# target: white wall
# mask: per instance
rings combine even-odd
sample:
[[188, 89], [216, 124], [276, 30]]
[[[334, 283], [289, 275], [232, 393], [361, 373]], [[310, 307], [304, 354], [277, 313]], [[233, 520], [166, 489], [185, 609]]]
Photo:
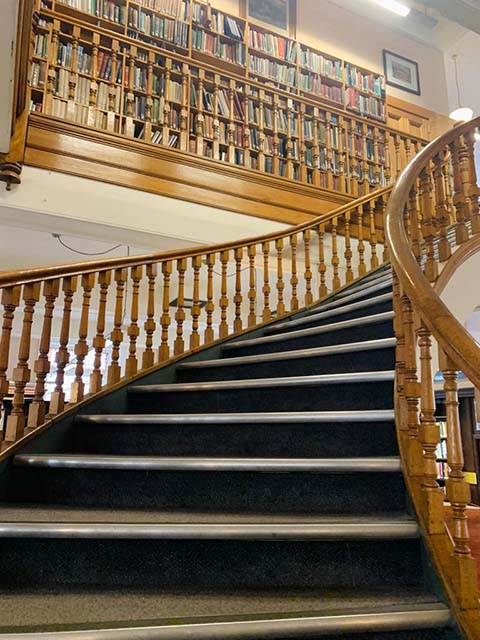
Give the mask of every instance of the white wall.
[[[361, 16], [326, 0], [297, 0], [297, 37], [300, 41], [383, 74], [383, 49], [387, 49], [419, 62], [419, 67], [422, 95], [418, 96], [387, 86], [388, 94], [442, 114], [448, 114], [448, 101], [443, 56], [442, 51], [422, 44], [417, 41], [372, 20]], [[226, 11], [238, 14], [239, 0], [214, 0], [213, 5]]]
[[445, 62], [448, 90], [448, 94], [450, 109], [452, 110], [458, 106], [457, 93], [455, 80], [454, 65], [452, 57], [454, 54], [458, 55], [457, 63], [462, 106], [470, 106], [474, 111], [475, 116], [480, 115], [480, 84], [478, 81], [478, 61], [480, 57], [480, 35], [473, 32], [469, 32], [453, 46], [445, 52]]
[[0, 153], [7, 153], [9, 149], [11, 130], [14, 74], [16, 29], [18, 5], [18, 0], [1, 0], [0, 5], [0, 23], [1, 27], [0, 48]]
[[[120, 243], [153, 251], [224, 242], [268, 233], [287, 228], [285, 224], [143, 192], [82, 178], [30, 167], [25, 167], [22, 173], [22, 185], [12, 187], [10, 192], [0, 188], [0, 224], [42, 231], [62, 233], [110, 243]], [[25, 256], [25, 263], [31, 264], [30, 248], [20, 242], [15, 247], [17, 251], [21, 250]], [[50, 262], [60, 262], [64, 256], [52, 255]], [[7, 264], [0, 259], [0, 268], [9, 268]]]

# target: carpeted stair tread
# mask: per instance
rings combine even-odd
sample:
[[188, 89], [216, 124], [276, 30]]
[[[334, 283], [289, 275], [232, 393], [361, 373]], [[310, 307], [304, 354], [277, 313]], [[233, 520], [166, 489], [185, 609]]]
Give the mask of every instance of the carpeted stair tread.
[[430, 593], [415, 589], [388, 591], [349, 590], [323, 592], [302, 590], [287, 592], [264, 591], [227, 593], [222, 594], [203, 592], [189, 593], [161, 592], [145, 590], [97, 589], [86, 590], [82, 589], [43, 590], [38, 588], [29, 590], [0, 590], [0, 632], [41, 629], [46, 630], [77, 628], [91, 629], [94, 623], [100, 628], [113, 628], [121, 626], [150, 626], [164, 622], [177, 623], [183, 620], [187, 622], [200, 618], [216, 620], [227, 617], [237, 620], [249, 618], [253, 619], [273, 614], [277, 616], [324, 615], [346, 612], [382, 612], [406, 609], [412, 611], [428, 609], [432, 611], [445, 609]]
[[369, 286], [356, 289], [357, 290], [348, 289], [334, 298], [308, 310], [307, 315], [318, 313], [320, 310], [324, 311], [342, 306], [365, 298], [370, 297], [374, 294], [378, 294], [392, 289], [392, 280], [387, 280], [379, 283], [373, 283]]
[[239, 389], [274, 387], [273, 388], [296, 386], [311, 386], [345, 384], [353, 384], [361, 382], [376, 383], [394, 381], [394, 371], [375, 371], [373, 372], [359, 372], [343, 374], [332, 374], [284, 377], [234, 380], [190, 383], [182, 383], [147, 385], [137, 385], [130, 388], [129, 393], [133, 395], [140, 394], [182, 392]]
[[280, 351], [270, 354], [259, 354], [248, 356], [233, 357], [188, 363], [185, 363], [177, 366], [177, 370], [208, 369], [213, 369], [219, 367], [226, 367], [235, 366], [241, 364], [253, 364], [261, 362], [270, 362], [299, 359], [311, 357], [319, 357], [329, 355], [336, 355], [342, 353], [373, 351], [377, 349], [392, 348], [396, 346], [395, 338], [383, 338], [378, 340], [372, 340], [306, 349], [291, 351]]
[[324, 334], [331, 332], [339, 331], [356, 328], [367, 325], [374, 326], [381, 323], [393, 320], [394, 315], [393, 311], [389, 311], [380, 314], [368, 315], [350, 320], [340, 321], [325, 325], [304, 329], [300, 329], [295, 331], [270, 335], [250, 340], [243, 340], [236, 342], [230, 342], [221, 349], [226, 353], [233, 352], [237, 349], [248, 346], [276, 343], [286, 343], [291, 340], [295, 340], [299, 338]]
[[384, 305], [391, 308], [392, 302], [392, 294], [389, 293], [378, 296], [325, 311], [323, 311], [321, 306], [318, 307], [318, 313], [312, 314], [288, 321], [277, 323], [272, 326], [266, 327], [264, 334], [268, 335], [291, 331], [304, 325], [308, 325], [332, 319], [336, 317], [342, 318], [345, 314], [353, 314], [356, 312], [360, 315], [371, 315], [371, 307], [379, 307]]
[[0, 505], [0, 522], [31, 523], [35, 522], [42, 523], [117, 523], [121, 524], [150, 523], [211, 523], [218, 524], [227, 523], [250, 524], [260, 523], [269, 524], [279, 524], [283, 523], [302, 524], [328, 523], [341, 525], [346, 524], [364, 524], [387, 523], [394, 525], [398, 523], [415, 522], [407, 513], [377, 513], [357, 515], [317, 514], [307, 513], [303, 514], [261, 513], [223, 513], [125, 509], [88, 509], [65, 507], [55, 505], [13, 504], [5, 503]]

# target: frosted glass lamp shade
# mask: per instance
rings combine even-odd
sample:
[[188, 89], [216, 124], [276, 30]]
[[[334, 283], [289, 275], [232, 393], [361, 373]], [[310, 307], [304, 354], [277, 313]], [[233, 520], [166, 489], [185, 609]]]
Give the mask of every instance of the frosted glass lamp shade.
[[449, 116], [452, 120], [459, 122], [466, 122], [472, 119], [473, 115], [473, 110], [468, 107], [459, 107], [450, 113]]

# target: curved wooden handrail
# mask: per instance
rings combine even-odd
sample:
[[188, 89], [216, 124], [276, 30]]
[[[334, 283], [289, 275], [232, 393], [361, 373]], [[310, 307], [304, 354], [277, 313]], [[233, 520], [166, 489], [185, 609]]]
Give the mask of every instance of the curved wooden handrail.
[[[394, 275], [395, 334], [397, 339], [396, 360], [395, 413], [402, 459], [409, 488], [429, 545], [449, 596], [469, 639], [480, 639], [480, 605], [476, 563], [471, 555], [467, 511], [471, 489], [464, 474], [463, 438], [459, 414], [457, 375], [459, 371], [464, 373], [478, 392], [480, 388], [480, 347], [434, 290], [438, 282], [444, 283], [445, 277], [438, 276], [444, 268], [450, 273], [463, 262], [456, 257], [480, 249], [480, 229], [479, 190], [474, 159], [474, 131], [480, 124], [480, 117], [452, 129], [431, 143], [412, 160], [401, 175], [390, 196], [386, 212], [385, 233]], [[438, 367], [443, 375], [447, 453], [445, 464], [440, 463], [450, 511], [444, 509], [445, 496], [438, 483], [437, 448], [443, 443], [436, 415], [436, 371], [433, 367], [432, 337], [438, 347]]]
[[79, 276], [93, 271], [100, 272], [120, 268], [126, 268], [163, 262], [183, 258], [188, 259], [213, 252], [230, 251], [255, 244], [259, 244], [288, 238], [293, 234], [313, 229], [319, 225], [350, 211], [354, 211], [364, 204], [372, 200], [388, 196], [393, 187], [389, 186], [374, 191], [313, 219], [313, 220], [290, 227], [284, 231], [274, 232], [260, 236], [241, 239], [236, 241], [212, 245], [200, 245], [186, 249], [180, 249], [128, 257], [119, 257], [99, 260], [24, 269], [0, 273], [0, 288], [11, 286], [16, 286], [63, 277]]
[[422, 313], [422, 317], [448, 354], [455, 360], [459, 369], [464, 372], [474, 385], [480, 388], [480, 347], [442, 301], [423, 273], [413, 252], [404, 226], [404, 211], [410, 192], [421, 172], [434, 157], [448, 145], [480, 124], [480, 116], [474, 120], [454, 128], [430, 143], [416, 156], [402, 173], [391, 193], [386, 211], [385, 232], [391, 261], [395, 268], [399, 279], [412, 301]]

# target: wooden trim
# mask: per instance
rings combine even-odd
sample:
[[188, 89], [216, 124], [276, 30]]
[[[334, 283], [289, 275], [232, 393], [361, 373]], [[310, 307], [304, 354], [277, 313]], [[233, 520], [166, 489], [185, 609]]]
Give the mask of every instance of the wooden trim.
[[30, 114], [25, 163], [28, 165], [133, 188], [178, 199], [290, 224], [297, 224], [309, 221], [319, 215], [353, 201], [352, 196], [234, 166], [179, 151], [140, 142], [134, 145], [124, 137], [95, 130], [52, 118]]

